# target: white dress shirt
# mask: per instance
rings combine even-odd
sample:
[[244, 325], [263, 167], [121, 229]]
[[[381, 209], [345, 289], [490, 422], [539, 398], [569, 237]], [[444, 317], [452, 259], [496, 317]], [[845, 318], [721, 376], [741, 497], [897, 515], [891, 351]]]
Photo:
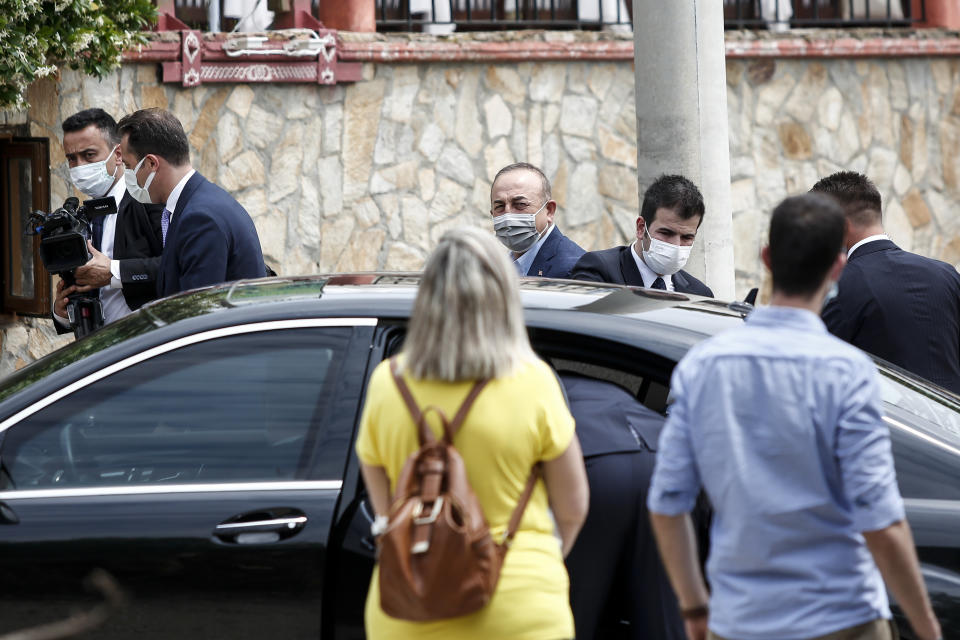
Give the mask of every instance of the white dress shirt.
[[181, 179], [172, 190], [166, 202], [165, 207], [170, 213], [170, 223], [172, 223], [175, 210], [180, 196], [190, 178], [196, 173], [195, 169], [190, 169]]
[[648, 267], [641, 257], [636, 251], [635, 246], [635, 242], [631, 246], [631, 253], [637, 265], [639, 271], [643, 280], [643, 286], [647, 288], [652, 288], [653, 283], [658, 277], [662, 278], [666, 286], [666, 290], [671, 292], [675, 290], [672, 280], [672, 275], [668, 274], [660, 276]]
[[889, 237], [885, 234], [878, 234], [871, 236], [867, 237], [861, 240], [852, 246], [849, 250], [847, 254], [847, 260], [851, 257], [855, 250], [861, 246], [870, 242], [881, 240], [889, 240]]

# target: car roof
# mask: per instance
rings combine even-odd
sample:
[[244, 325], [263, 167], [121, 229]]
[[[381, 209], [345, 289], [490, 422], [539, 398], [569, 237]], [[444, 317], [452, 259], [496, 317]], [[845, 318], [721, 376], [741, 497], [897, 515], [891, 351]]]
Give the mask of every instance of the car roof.
[[[369, 272], [269, 278], [239, 281], [189, 291], [149, 303], [132, 314], [58, 350], [15, 373], [0, 383], [0, 400], [58, 370], [120, 345], [137, 349], [181, 335], [219, 327], [289, 317], [321, 316], [368, 317], [402, 321], [409, 317], [422, 274]], [[577, 331], [583, 334], [627, 342], [675, 362], [693, 345], [708, 336], [738, 325], [751, 307], [742, 303], [728, 303], [692, 295], [607, 284], [537, 278], [520, 278], [520, 290], [528, 325], [534, 328]]]

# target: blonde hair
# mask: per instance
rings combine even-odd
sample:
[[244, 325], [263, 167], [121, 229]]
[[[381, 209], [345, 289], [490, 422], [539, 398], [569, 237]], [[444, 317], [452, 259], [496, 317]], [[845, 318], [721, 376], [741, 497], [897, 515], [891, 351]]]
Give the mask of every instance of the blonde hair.
[[415, 378], [454, 381], [501, 377], [508, 374], [521, 363], [535, 358], [527, 336], [519, 293], [518, 276], [503, 247], [489, 233], [472, 227], [445, 232], [427, 262], [415, 302], [403, 351], [408, 371]]

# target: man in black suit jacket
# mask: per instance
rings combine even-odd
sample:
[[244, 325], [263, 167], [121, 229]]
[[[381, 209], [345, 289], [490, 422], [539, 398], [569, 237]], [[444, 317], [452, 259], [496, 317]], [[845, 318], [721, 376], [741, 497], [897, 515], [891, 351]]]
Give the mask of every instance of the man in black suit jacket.
[[166, 296], [189, 289], [241, 279], [264, 277], [266, 273], [258, 233], [250, 216], [236, 200], [194, 170], [190, 164], [188, 140], [181, 124], [170, 112], [160, 109], [145, 109], [126, 116], [118, 123], [122, 159], [126, 168], [127, 187], [138, 200], [165, 203], [161, 218], [161, 230], [164, 246], [157, 286], [159, 295]]
[[554, 222], [557, 204], [552, 198], [549, 180], [539, 168], [527, 163], [516, 163], [503, 167], [495, 176], [491, 189], [491, 214], [498, 239], [510, 250], [520, 275], [525, 276], [560, 278], [569, 278], [572, 267], [584, 253], [583, 249], [563, 234]]
[[98, 290], [106, 324], [116, 320], [156, 297], [156, 282], [162, 248], [160, 229], [161, 208], [139, 203], [126, 192], [119, 150], [119, 140], [114, 119], [101, 109], [87, 109], [71, 116], [63, 122], [63, 145], [73, 185], [88, 198], [114, 197], [118, 212], [93, 220], [93, 240], [89, 248], [92, 255], [90, 262], [74, 270], [77, 286], [66, 288], [59, 283], [54, 310], [55, 326], [59, 334], [70, 332], [66, 315], [66, 296], [73, 292]]
[[811, 190], [834, 196], [844, 208], [847, 222], [845, 241], [848, 262], [840, 278], [836, 297], [825, 306], [822, 316], [827, 328], [837, 337], [954, 392], [960, 394], [960, 275], [952, 265], [901, 250], [885, 235], [881, 218], [882, 204], [880, 193], [866, 176], [853, 172], [839, 172], [819, 181]]
[[646, 501], [655, 461], [655, 451], [665, 419], [639, 402], [632, 394], [612, 382], [563, 372], [560, 376], [576, 426], [576, 431], [583, 453], [590, 489], [590, 506], [588, 516], [566, 561], [570, 579], [570, 598], [578, 640], [617, 638], [671, 640], [686, 640], [678, 606], [653, 538]]
[[713, 293], [706, 285], [682, 269], [687, 260], [705, 211], [703, 198], [699, 190], [690, 180], [678, 175], [661, 175], [645, 192], [641, 209], [636, 225], [636, 241], [630, 245], [585, 253], [576, 264], [571, 275], [573, 279], [644, 287], [712, 297]]

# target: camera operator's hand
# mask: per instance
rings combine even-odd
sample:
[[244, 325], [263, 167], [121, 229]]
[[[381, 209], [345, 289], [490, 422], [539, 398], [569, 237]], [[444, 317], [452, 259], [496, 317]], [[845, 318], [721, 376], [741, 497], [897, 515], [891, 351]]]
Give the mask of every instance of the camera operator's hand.
[[88, 239], [88, 249], [93, 257], [84, 265], [76, 268], [74, 275], [76, 281], [79, 286], [78, 291], [88, 291], [93, 288], [106, 287], [110, 285], [112, 276], [110, 269], [110, 260], [106, 255], [95, 249]]
[[68, 318], [68, 315], [66, 307], [68, 301], [67, 296], [77, 291], [77, 286], [64, 287], [64, 280], [60, 280], [57, 285], [55, 302], [54, 305], [54, 314], [65, 320]]

